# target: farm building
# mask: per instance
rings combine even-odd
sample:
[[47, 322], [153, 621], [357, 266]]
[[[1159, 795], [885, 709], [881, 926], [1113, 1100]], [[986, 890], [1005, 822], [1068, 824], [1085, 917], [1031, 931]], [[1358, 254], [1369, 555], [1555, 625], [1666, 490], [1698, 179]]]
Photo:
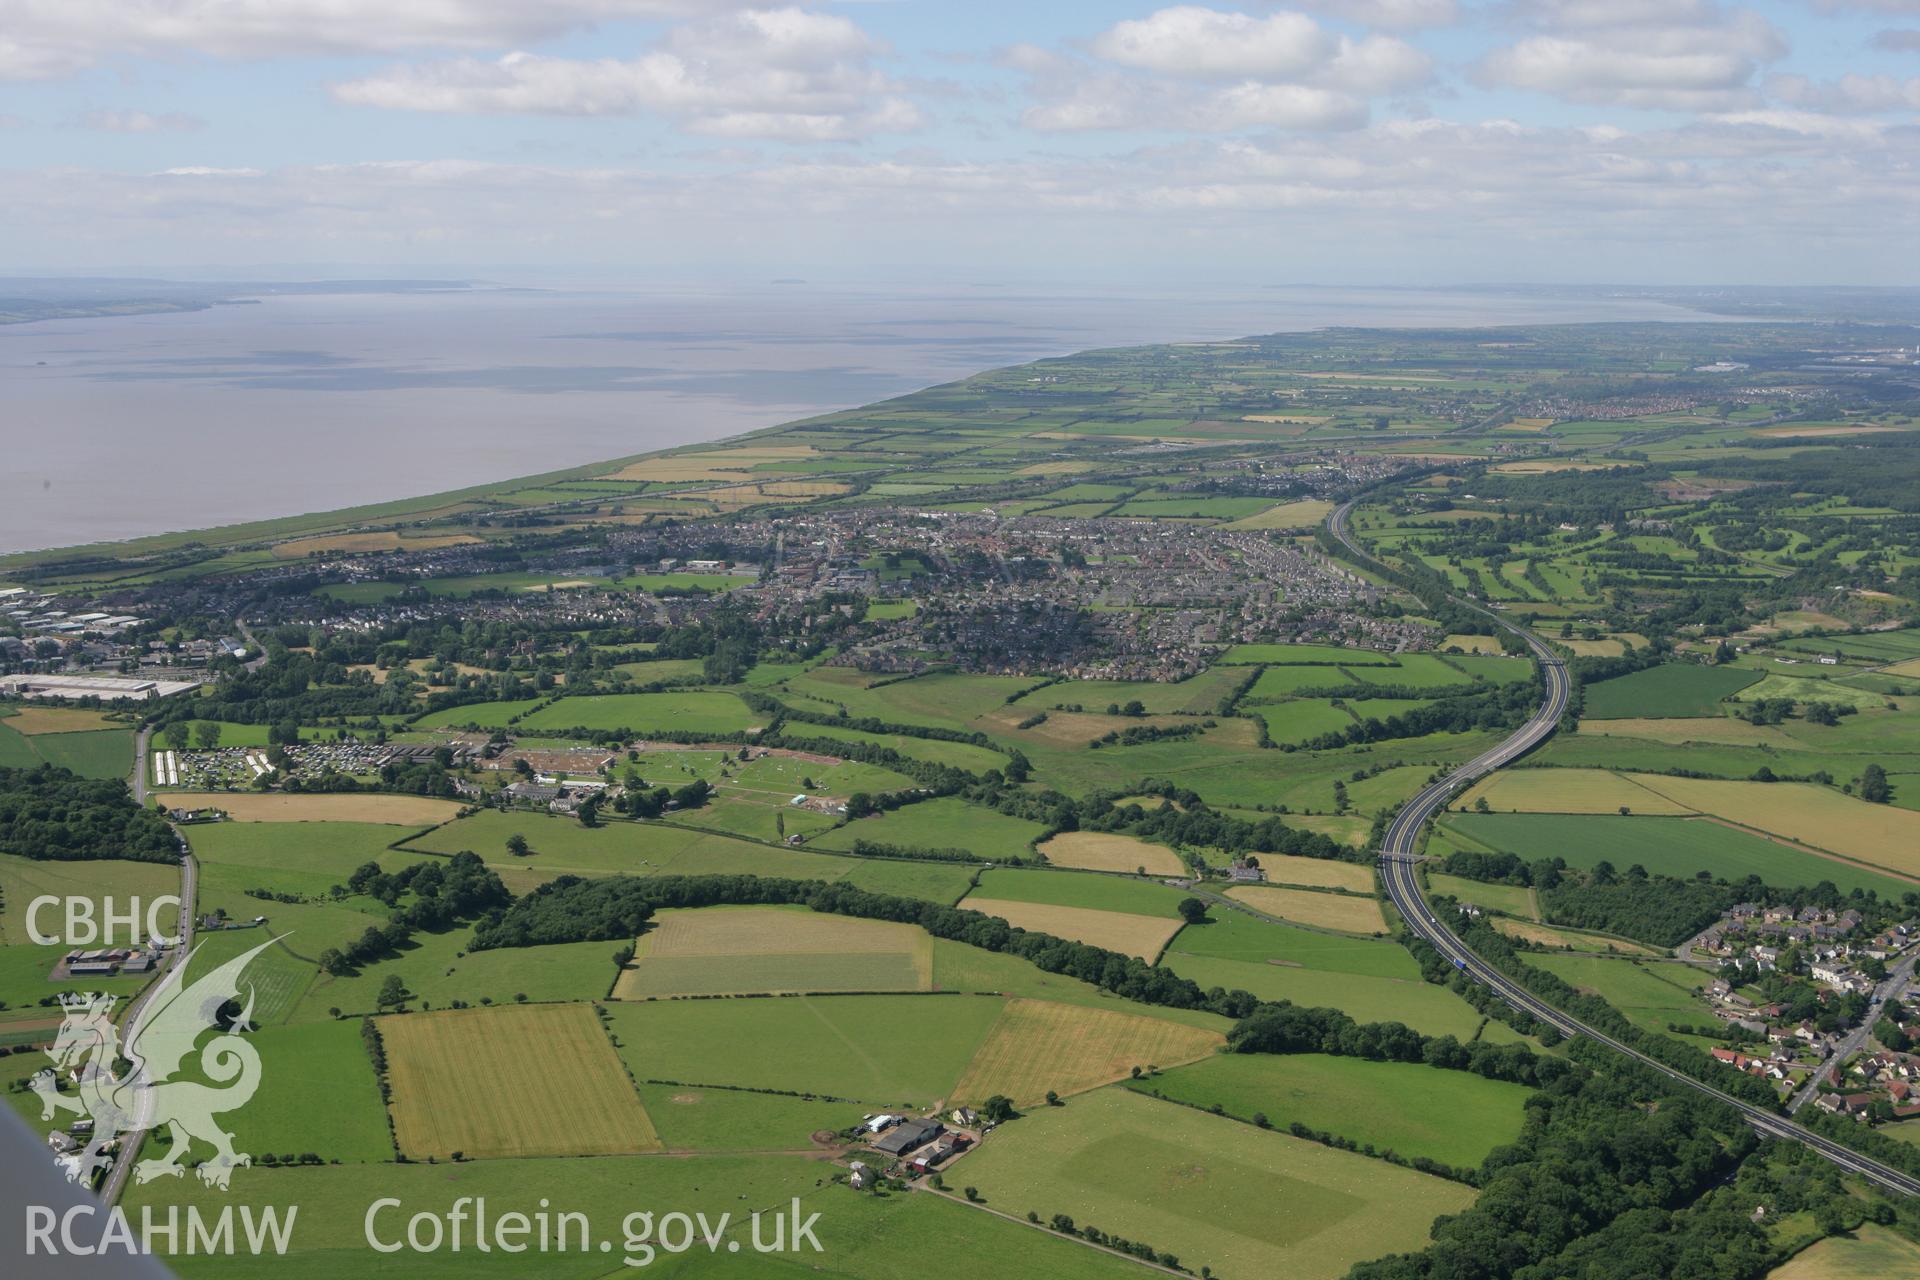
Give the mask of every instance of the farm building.
[[944, 1132], [944, 1126], [937, 1121], [917, 1119], [903, 1122], [873, 1142], [873, 1148], [887, 1154], [897, 1156], [923, 1145]]

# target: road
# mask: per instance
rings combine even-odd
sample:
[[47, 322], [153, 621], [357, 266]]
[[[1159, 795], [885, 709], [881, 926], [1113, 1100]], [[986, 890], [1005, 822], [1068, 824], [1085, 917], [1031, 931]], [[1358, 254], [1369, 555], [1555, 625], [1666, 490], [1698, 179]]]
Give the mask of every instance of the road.
[[135, 803], [144, 808], [146, 803], [149, 772], [149, 746], [153, 729], [149, 726], [140, 729], [136, 736], [136, 747], [134, 764], [130, 785]]
[[[185, 957], [191, 949], [195, 922], [195, 900], [197, 884], [197, 863], [190, 853], [182, 857], [179, 921], [174, 933], [181, 943], [170, 950], [150, 981], [121, 1011], [120, 1026], [123, 1031], [132, 1025], [145, 1004], [160, 987], [162, 978], [174, 966], [185, 963]], [[123, 1136], [112, 1168], [100, 1190], [100, 1199], [107, 1204], [116, 1203], [123, 1190], [144, 1138], [144, 1130]], [[137, 736], [132, 791], [137, 803], [145, 805], [150, 765], [149, 756], [150, 729], [142, 729]]]
[[1860, 1022], [1837, 1046], [1827, 1063], [1811, 1074], [1805, 1086], [1792, 1097], [1787, 1106], [1788, 1114], [1795, 1114], [1816, 1095], [1819, 1082], [1833, 1073], [1851, 1055], [1860, 1051], [1888, 1002], [1897, 999], [1913, 977], [1916, 961], [1920, 961], [1920, 950], [1903, 957], [1874, 990], [1868, 1008]]
[[244, 669], [250, 672], [257, 671], [266, 665], [268, 659], [263, 645], [257, 640], [245, 618], [236, 618], [236, 627], [240, 632], [245, 643], [258, 651], [257, 655], [243, 664]]
[[[1570, 1036], [1585, 1036], [1682, 1085], [1704, 1093], [1740, 1112], [1746, 1121], [1764, 1135], [1800, 1142], [1836, 1165], [1890, 1191], [1920, 1197], [1920, 1180], [1820, 1135], [1775, 1112], [1743, 1102], [1632, 1048], [1538, 998], [1472, 951], [1427, 905], [1417, 878], [1417, 839], [1424, 825], [1457, 791], [1528, 752], [1551, 736], [1567, 706], [1571, 687], [1565, 665], [1544, 643], [1474, 601], [1453, 597], [1456, 603], [1485, 615], [1493, 624], [1525, 641], [1542, 671], [1546, 691], [1540, 710], [1503, 742], [1423, 789], [1407, 802], [1384, 833], [1379, 864], [1389, 897], [1409, 927], [1454, 965], [1522, 1011]], [[1354, 500], [1339, 505], [1328, 517], [1328, 531], [1365, 563], [1381, 563], [1356, 544], [1347, 526]]]

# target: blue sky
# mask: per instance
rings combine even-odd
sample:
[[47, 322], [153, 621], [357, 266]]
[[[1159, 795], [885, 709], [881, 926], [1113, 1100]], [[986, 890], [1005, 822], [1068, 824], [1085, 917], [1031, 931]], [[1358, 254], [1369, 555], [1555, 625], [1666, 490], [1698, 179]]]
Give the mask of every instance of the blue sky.
[[294, 263], [427, 268], [496, 264], [667, 280], [807, 278], [951, 281], [1916, 283], [1911, 228], [1920, 222], [1920, 0], [1500, 0], [1297, 0], [1289, 5], [888, 0], [789, 7], [678, 0], [0, 0], [0, 270], [221, 268]]

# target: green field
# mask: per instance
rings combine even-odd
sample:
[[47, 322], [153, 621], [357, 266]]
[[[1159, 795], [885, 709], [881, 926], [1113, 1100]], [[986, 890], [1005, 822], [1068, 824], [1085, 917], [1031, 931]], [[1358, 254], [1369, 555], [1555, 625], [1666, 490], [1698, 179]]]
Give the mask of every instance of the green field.
[[876, 1105], [925, 1106], [947, 1095], [1002, 1008], [1002, 1000], [985, 996], [877, 995], [873, 996], [805, 996], [762, 999], [663, 1001], [608, 1006], [621, 1054], [638, 1081], [662, 1080], [697, 1085], [728, 1085], [849, 1098]]
[[1448, 989], [1413, 978], [1387, 978], [1259, 961], [1221, 959], [1169, 952], [1161, 959], [1161, 967], [1197, 983], [1202, 989], [1244, 990], [1265, 1001], [1287, 1001], [1306, 1007], [1338, 1007], [1358, 1022], [1399, 1022], [1427, 1035], [1451, 1035], [1464, 1041], [1473, 1038], [1485, 1019]]
[[462, 727], [471, 724], [487, 729], [503, 728], [516, 718], [541, 704], [542, 699], [525, 699], [516, 701], [472, 703], [449, 708], [443, 711], [424, 713], [411, 723], [412, 727], [429, 729], [436, 728]]
[[1548, 970], [1574, 986], [1594, 992], [1642, 1029], [1667, 1035], [1669, 1022], [1702, 1027], [1716, 1025], [1705, 1003], [1693, 993], [1707, 983], [1707, 972], [1675, 962], [1645, 962], [1603, 957], [1543, 953], [1526, 955], [1526, 963]]
[[134, 735], [130, 729], [101, 729], [27, 735], [17, 732], [0, 719], [0, 767], [32, 768], [44, 763], [69, 769], [85, 778], [123, 778], [131, 772], [134, 758]]
[[1327, 665], [1298, 665], [1294, 666], [1269, 666], [1262, 670], [1244, 697], [1241, 706], [1276, 700], [1312, 690], [1340, 688], [1354, 682], [1342, 667]]
[[1077, 706], [1089, 711], [1101, 711], [1112, 705], [1124, 706], [1138, 700], [1147, 714], [1208, 714], [1214, 712], [1221, 701], [1235, 689], [1247, 673], [1216, 666], [1180, 682], [1093, 680], [1064, 680], [1039, 689], [1019, 699], [1014, 705], [1021, 708], [1052, 709]]
[[871, 687], [884, 678], [842, 667], [821, 667], [795, 677], [771, 689], [775, 696], [801, 709], [834, 714], [842, 708], [853, 719], [872, 718], [888, 724], [967, 729], [973, 720], [1040, 682], [1033, 678], [935, 673]]
[[649, 694], [593, 695], [559, 699], [526, 716], [516, 727], [527, 732], [555, 732], [578, 728], [593, 731], [621, 730], [638, 737], [661, 731], [724, 734], [742, 733], [759, 726], [762, 720], [734, 694], [718, 691], [674, 691]]
[[1691, 663], [1668, 663], [1586, 686], [1583, 690], [1584, 716], [1593, 719], [1631, 718], [1638, 717], [1661, 718], [1715, 715], [1718, 703], [1757, 682], [1758, 674], [1730, 667], [1706, 667]]
[[1254, 715], [1264, 722], [1269, 739], [1278, 744], [1297, 744], [1351, 728], [1357, 723], [1354, 717], [1342, 708], [1333, 706], [1326, 700], [1297, 698], [1283, 702], [1249, 707], [1245, 713]]
[[1637, 863], [1653, 873], [1685, 878], [1705, 870], [1717, 878], [1738, 880], [1754, 874], [1774, 887], [1794, 888], [1829, 880], [1844, 892], [1865, 888], [1894, 903], [1914, 886], [1851, 863], [1813, 854], [1703, 818], [1649, 816], [1465, 813], [1449, 815], [1444, 824], [1483, 846], [1529, 860], [1560, 856], [1571, 866], [1588, 870], [1604, 859], [1622, 871]]
[[826, 740], [882, 746], [912, 759], [945, 765], [971, 772], [983, 773], [1004, 768], [1009, 760], [1003, 753], [972, 744], [920, 738], [896, 734], [876, 734], [835, 725], [816, 724], [793, 721], [782, 727], [783, 738], [802, 740]]
[[1892, 1277], [1920, 1274], [1920, 1245], [1887, 1229], [1866, 1223], [1853, 1232], [1820, 1240], [1768, 1274], [1767, 1280], [1888, 1280]]
[[859, 1103], [832, 1103], [736, 1089], [699, 1089], [676, 1086], [641, 1084], [638, 1094], [664, 1146], [671, 1151], [725, 1152], [779, 1149], [806, 1150], [812, 1133], [825, 1129], [840, 1130], [859, 1122], [865, 1110]]
[[[471, 849], [500, 872], [510, 888], [519, 893], [557, 875], [749, 874], [796, 879], [844, 880], [872, 890], [953, 903], [966, 890], [969, 872], [965, 865], [854, 858], [774, 847], [667, 822], [610, 822], [592, 830], [571, 819], [536, 813], [510, 813], [488, 810], [440, 827], [409, 844], [408, 849], [448, 854]], [[520, 859], [506, 852], [505, 841], [514, 834], [525, 835], [533, 852]]]
[[1532, 890], [1522, 886], [1485, 883], [1431, 872], [1426, 877], [1431, 892], [1453, 897], [1462, 902], [1469, 902], [1525, 920], [1538, 919]]
[[1405, 949], [1393, 942], [1332, 935], [1256, 918], [1245, 912], [1215, 905], [1208, 923], [1185, 927], [1169, 947], [1173, 954], [1253, 963], [1277, 969], [1303, 969], [1418, 981], [1419, 969]]
[[981, 874], [979, 886], [971, 896], [995, 900], [1040, 903], [1152, 916], [1175, 917], [1178, 903], [1186, 896], [1183, 892], [1164, 885], [1120, 876], [1061, 870], [1015, 868], [997, 868]]
[[1004, 860], [1011, 857], [1033, 858], [1032, 842], [1046, 831], [1044, 825], [951, 797], [936, 797], [865, 819], [850, 822], [809, 841], [812, 846], [830, 850], [850, 850], [858, 839], [907, 847], [961, 849], [974, 853], [984, 860]]
[[1409, 952], [1391, 941], [1335, 936], [1259, 919], [1225, 908], [1214, 908], [1212, 923], [1182, 929], [1161, 960], [1161, 966], [1206, 988], [1241, 989], [1265, 1000], [1288, 1000], [1300, 1005], [1338, 1007], [1360, 1022], [1398, 1021], [1430, 1035], [1451, 1034], [1463, 1040], [1472, 1038], [1482, 1019], [1471, 1007], [1443, 987], [1423, 982]]
[[420, 859], [420, 854], [397, 851], [388, 847], [419, 833], [419, 828], [369, 823], [321, 822], [225, 822], [194, 825], [184, 828], [195, 857], [205, 865], [254, 869], [267, 874], [256, 881], [273, 887], [317, 894], [324, 893], [332, 884], [343, 884], [358, 867], [369, 861], [379, 862], [388, 872]]
[[463, 953], [471, 930], [457, 929], [441, 934], [416, 934], [410, 947], [397, 956], [368, 964], [351, 976], [316, 975], [290, 1016], [296, 1023], [327, 1018], [334, 1007], [350, 1014], [374, 1013], [377, 994], [388, 975], [398, 975], [418, 1000], [442, 1010], [457, 998], [472, 1004], [513, 1004], [521, 995], [532, 1001], [603, 999], [615, 978], [614, 942], [583, 942]]
[[1009, 1126], [964, 1161], [966, 1181], [979, 1187], [990, 1206], [1014, 1213], [1036, 1212], [1044, 1222], [1059, 1212], [1174, 1253], [1193, 1271], [1205, 1265], [1227, 1276], [1282, 1275], [1299, 1280], [1332, 1280], [1363, 1259], [1423, 1247], [1432, 1217], [1466, 1207], [1474, 1193], [1459, 1184], [1156, 1100], [1121, 1087], [1074, 1098], [1063, 1108], [1042, 1108]]
[[915, 925], [813, 912], [801, 907], [747, 907], [662, 910], [637, 940], [635, 958], [614, 983], [613, 998], [631, 1000], [670, 996], [818, 992], [926, 991], [932, 988], [932, 938]]
[[987, 951], [957, 941], [934, 939], [934, 987], [936, 991], [1020, 996], [1154, 1017], [1223, 1032], [1231, 1025], [1227, 1019], [1204, 1011], [1145, 1005], [1105, 992], [1095, 985], [1067, 975], [1050, 973], [1017, 956]]
[[1297, 1123], [1405, 1156], [1423, 1156], [1457, 1168], [1477, 1168], [1492, 1150], [1519, 1137], [1528, 1087], [1413, 1063], [1380, 1062], [1319, 1054], [1276, 1055], [1227, 1053], [1133, 1083], [1128, 1087], [1204, 1108], [1217, 1106], [1242, 1121], [1263, 1113], [1276, 1129]]
[[[96, 978], [57, 983], [48, 980], [49, 972], [69, 947], [60, 943], [42, 945], [32, 942], [28, 914], [36, 898], [83, 899], [92, 904], [93, 921], [102, 922], [108, 899], [119, 912], [130, 909], [133, 899], [141, 900], [142, 934], [147, 902], [180, 892], [180, 871], [175, 865], [106, 859], [72, 862], [34, 860], [0, 853], [0, 1007], [0, 1031], [11, 1023], [57, 1021], [60, 1013], [39, 1003], [65, 992], [84, 989], [129, 996], [147, 983], [147, 977]], [[60, 937], [65, 933], [64, 907], [43, 908], [32, 924], [43, 936]], [[168, 928], [176, 917], [170, 907], [160, 912]], [[116, 944], [129, 941], [123, 931], [114, 937]]]
[[260, 1087], [251, 1100], [221, 1121], [232, 1129], [237, 1148], [257, 1155], [268, 1151], [280, 1157], [312, 1152], [331, 1162], [389, 1162], [395, 1157], [377, 1081], [356, 1018], [288, 1027], [263, 1027], [251, 1038], [261, 1060]]
[[1390, 666], [1394, 664], [1394, 655], [1372, 650], [1305, 644], [1241, 644], [1230, 647], [1219, 660], [1228, 665], [1265, 664], [1282, 665], [1305, 664]]

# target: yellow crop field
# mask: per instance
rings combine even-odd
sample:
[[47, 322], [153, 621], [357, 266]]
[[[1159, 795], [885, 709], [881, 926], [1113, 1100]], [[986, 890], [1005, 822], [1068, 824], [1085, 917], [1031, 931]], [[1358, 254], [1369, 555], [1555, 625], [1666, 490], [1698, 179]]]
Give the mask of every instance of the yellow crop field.
[[1333, 504], [1327, 501], [1308, 499], [1280, 504], [1251, 516], [1227, 523], [1226, 528], [1255, 530], [1272, 529], [1306, 529], [1320, 524], [1332, 510]]
[[1374, 891], [1374, 873], [1370, 866], [1328, 860], [1277, 854], [1260, 854], [1259, 861], [1269, 880], [1278, 884], [1340, 889], [1369, 894]]
[[469, 1157], [626, 1154], [661, 1150], [661, 1144], [618, 1055], [590, 1004], [517, 1006], [388, 1016], [377, 1020], [388, 1062], [395, 1139], [399, 1150], [411, 1159], [448, 1158], [457, 1150]]
[[1445, 637], [1438, 647], [1442, 650], [1457, 648], [1464, 652], [1497, 655], [1503, 652], [1498, 640], [1491, 635], [1471, 634], [1450, 634]]
[[619, 975], [612, 994], [614, 999], [635, 1000], [667, 996], [836, 991], [926, 991], [932, 988], [932, 937], [917, 926], [774, 907], [663, 910], [652, 928], [637, 941], [634, 962]]
[[1494, 811], [1570, 813], [1615, 813], [1624, 805], [1634, 814], [1679, 815], [1695, 812], [1691, 807], [1618, 774], [1598, 769], [1539, 768], [1499, 771], [1464, 794], [1455, 807], [1467, 811], [1483, 796]]
[[1887, 674], [1908, 677], [1920, 677], [1920, 658], [1913, 658], [1894, 664], [1882, 669]]
[[190, 809], [210, 807], [224, 809], [232, 820], [246, 822], [356, 822], [421, 827], [451, 820], [462, 806], [452, 801], [396, 794], [329, 794], [299, 795], [241, 792], [169, 792], [164, 795], [169, 806]]
[[1654, 775], [1631, 775], [1636, 781], [1679, 804], [1745, 826], [1878, 866], [1906, 877], [1920, 877], [1920, 813], [1889, 805], [1868, 803], [1813, 784], [1685, 779]]
[[301, 559], [315, 553], [355, 554], [403, 550], [417, 551], [477, 543], [482, 539], [467, 534], [405, 535], [393, 530], [353, 532], [296, 539], [277, 544], [273, 548], [274, 556], [285, 559]]
[[1263, 886], [1240, 886], [1228, 890], [1228, 896], [1266, 913], [1315, 927], [1357, 934], [1385, 934], [1387, 926], [1378, 902], [1372, 898]]
[[1088, 462], [1060, 460], [1035, 463], [1019, 469], [1014, 474], [1020, 476], [1044, 476], [1082, 473], [1091, 469], [1093, 464]]
[[120, 728], [127, 728], [124, 723], [112, 720], [103, 712], [83, 709], [65, 709], [34, 704], [26, 704], [17, 708], [13, 714], [0, 719], [9, 728], [24, 735], [38, 735]]
[[1148, 916], [1095, 909], [973, 897], [967, 897], [961, 906], [1003, 919], [1014, 926], [1088, 944], [1154, 961], [1183, 923], [1179, 919]]
[[1076, 831], [1057, 835], [1037, 848], [1050, 862], [1060, 866], [1114, 872], [1134, 872], [1140, 869], [1157, 876], [1178, 876], [1187, 874], [1188, 868], [1170, 848], [1121, 834]]
[[1209, 1057], [1225, 1043], [1218, 1033], [1148, 1016], [1031, 999], [1010, 999], [953, 1090], [953, 1099], [976, 1103], [996, 1093], [1010, 1096], [1017, 1106], [1040, 1102], [1049, 1090], [1066, 1097], [1128, 1077], [1134, 1067], [1172, 1067]]

